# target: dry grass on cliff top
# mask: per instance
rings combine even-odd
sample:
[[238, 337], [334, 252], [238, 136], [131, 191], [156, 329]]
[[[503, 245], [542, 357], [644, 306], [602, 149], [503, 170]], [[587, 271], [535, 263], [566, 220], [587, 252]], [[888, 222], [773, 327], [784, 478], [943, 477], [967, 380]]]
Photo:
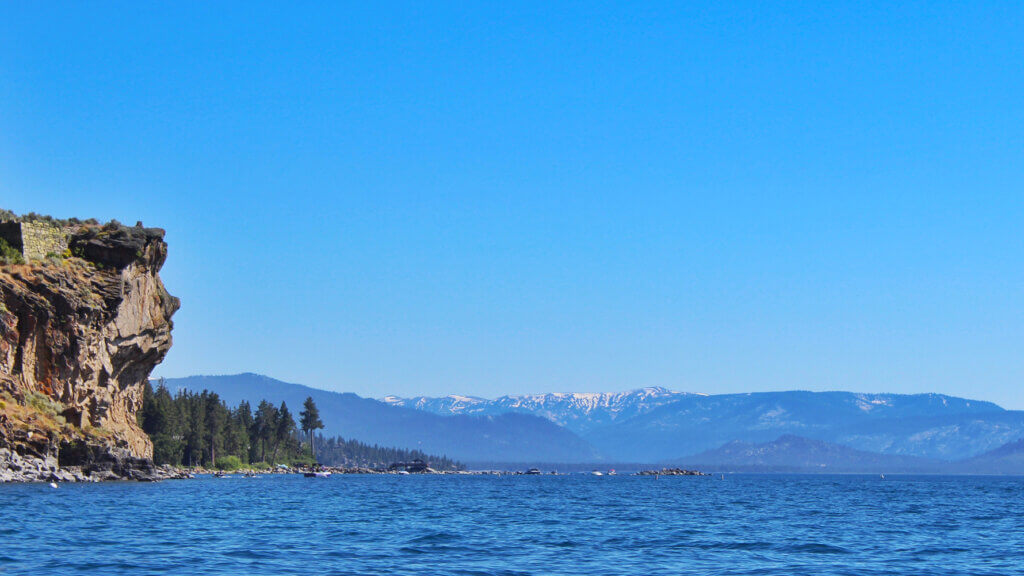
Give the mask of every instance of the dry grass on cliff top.
[[4, 414], [9, 422], [17, 429], [37, 431], [49, 435], [61, 435], [67, 432], [71, 432], [69, 425], [49, 405], [42, 407], [38, 401], [30, 401], [26, 404], [20, 403], [8, 393], [0, 393], [0, 413]]
[[61, 267], [70, 268], [82, 274], [94, 272], [96, 268], [95, 264], [77, 256], [65, 255], [54, 255], [41, 260], [33, 260], [26, 262], [5, 264], [0, 261], [0, 273], [7, 275], [24, 278], [34, 278], [34, 273], [47, 268], [57, 268]]
[[[101, 281], [97, 274], [105, 274], [92, 263], [78, 257], [56, 257], [44, 260], [21, 264], [0, 265], [0, 284], [32, 286], [59, 278], [62, 285], [66, 280], [68, 284], [80, 286], [79, 295], [86, 303], [95, 306], [102, 305], [102, 298], [90, 289], [96, 282]], [[5, 312], [5, 308], [0, 308], [0, 313]]]
[[0, 393], [0, 414], [5, 415], [8, 422], [16, 429], [33, 432], [60, 439], [74, 439], [83, 437], [96, 440], [108, 440], [111, 436], [110, 432], [103, 429], [89, 426], [79, 428], [68, 423], [60, 413], [64, 408], [62, 404], [42, 394], [31, 392], [27, 394], [23, 402], [19, 401], [7, 391]]

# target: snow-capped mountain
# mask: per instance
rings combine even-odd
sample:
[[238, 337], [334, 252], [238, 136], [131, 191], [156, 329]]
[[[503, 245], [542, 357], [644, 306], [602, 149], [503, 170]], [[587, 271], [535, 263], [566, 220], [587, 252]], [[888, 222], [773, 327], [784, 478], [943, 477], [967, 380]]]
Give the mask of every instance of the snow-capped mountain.
[[387, 403], [446, 416], [458, 414], [489, 416], [512, 412], [539, 416], [579, 435], [606, 458], [621, 461], [656, 461], [696, 454], [735, 441], [757, 444], [773, 441], [783, 435], [793, 435], [874, 453], [931, 458], [950, 461], [966, 458], [1024, 437], [1024, 411], [1007, 411], [992, 403], [937, 394], [890, 394], [792, 391], [710, 395], [681, 393], [661, 388], [648, 388], [621, 393], [556, 393], [502, 397], [494, 400], [465, 396], [401, 398], [389, 397], [382, 400]]
[[[853, 462], [877, 462], [843, 450], [904, 457], [922, 457], [961, 467], [949, 470], [1019, 474], [1024, 467], [1024, 411], [1006, 410], [989, 402], [935, 394], [904, 394], [790, 391], [708, 395], [681, 393], [662, 388], [649, 388], [621, 393], [556, 393], [502, 397], [493, 400], [466, 396], [373, 399], [286, 383], [254, 374], [167, 379], [172, 393], [182, 389], [214, 391], [229, 404], [264, 399], [300, 407], [307, 397], [314, 397], [329, 434], [379, 444], [412, 447], [477, 463], [626, 462], [742, 463], [737, 460], [711, 460], [709, 450], [741, 451], [745, 458], [771, 452], [773, 457], [752, 464], [800, 467], [813, 461], [835, 467]], [[887, 459], [884, 468], [908, 470], [908, 461]]]
[[869, 394], [842, 392], [784, 391], [687, 397], [639, 416], [594, 430], [583, 437], [604, 453], [619, 459], [631, 454], [634, 458], [650, 460], [672, 452], [685, 456], [716, 448], [732, 441], [755, 443], [771, 442], [783, 435], [793, 435], [838, 444], [862, 451], [950, 460], [963, 459], [1024, 437], [1024, 411], [1008, 411], [992, 403], [937, 394]]
[[443, 397], [431, 397], [421, 396], [410, 398], [403, 398], [396, 396], [390, 395], [379, 399], [385, 403], [391, 405], [416, 409], [441, 415], [466, 414], [491, 414], [486, 408], [494, 401], [478, 397], [455, 395], [451, 395]]
[[492, 415], [511, 412], [526, 413], [542, 417], [579, 434], [619, 421], [647, 413], [657, 408], [696, 394], [674, 391], [661, 387], [650, 387], [627, 392], [611, 393], [552, 393], [529, 395], [509, 395], [492, 400], [478, 397], [454, 395], [436, 398], [423, 396], [410, 398], [387, 396], [380, 400], [388, 404], [421, 410], [441, 415], [465, 414], [472, 415]]
[[182, 390], [214, 392], [232, 407], [244, 400], [256, 405], [262, 398], [275, 405], [286, 403], [297, 412], [307, 398], [312, 398], [318, 407], [325, 427], [321, 432], [324, 436], [341, 436], [379, 445], [413, 448], [429, 453], [442, 454], [467, 462], [594, 462], [600, 456], [588, 443], [572, 432], [545, 419], [527, 414], [511, 413], [489, 416], [454, 415], [445, 417], [409, 408], [390, 406], [377, 400], [285, 382], [257, 374], [247, 373], [235, 375], [202, 376], [168, 379], [164, 381], [173, 395]]

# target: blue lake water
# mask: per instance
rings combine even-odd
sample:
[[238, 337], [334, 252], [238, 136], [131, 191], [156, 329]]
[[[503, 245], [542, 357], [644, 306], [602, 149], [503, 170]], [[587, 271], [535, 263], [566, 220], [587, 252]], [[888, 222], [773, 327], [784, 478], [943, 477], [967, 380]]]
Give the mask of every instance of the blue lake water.
[[316, 479], [289, 476], [89, 485], [0, 485], [0, 574], [213, 574], [417, 574], [535, 574], [642, 575], [653, 574], [999, 574], [1024, 574], [1024, 478], [811, 476], [642, 477], [540, 476], [471, 477], [443, 476], [351, 476]]

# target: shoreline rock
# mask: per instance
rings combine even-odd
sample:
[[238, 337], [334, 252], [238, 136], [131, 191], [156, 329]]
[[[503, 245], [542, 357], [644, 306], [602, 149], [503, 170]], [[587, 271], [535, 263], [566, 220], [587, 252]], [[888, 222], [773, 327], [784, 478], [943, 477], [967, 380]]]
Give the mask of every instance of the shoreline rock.
[[51, 454], [41, 457], [37, 455], [23, 455], [6, 448], [0, 448], [0, 484], [9, 483], [84, 482], [123, 481], [131, 480], [145, 482], [190, 478], [188, 473], [168, 465], [158, 466], [148, 459], [131, 457], [125, 449], [114, 449], [106, 453], [101, 453], [97, 460], [78, 465], [62, 465], [59, 459]]

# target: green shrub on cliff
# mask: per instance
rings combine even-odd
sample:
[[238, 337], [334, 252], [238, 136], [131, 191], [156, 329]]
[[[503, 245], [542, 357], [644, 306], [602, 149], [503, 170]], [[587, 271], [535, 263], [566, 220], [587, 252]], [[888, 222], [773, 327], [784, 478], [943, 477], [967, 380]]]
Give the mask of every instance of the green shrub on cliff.
[[56, 417], [63, 409], [63, 405], [51, 399], [46, 395], [36, 392], [29, 392], [26, 396], [26, 404], [38, 412], [51, 417]]
[[74, 217], [66, 219], [56, 218], [50, 215], [38, 214], [34, 212], [30, 212], [20, 216], [14, 212], [9, 210], [0, 208], [0, 222], [6, 222], [10, 221], [17, 222], [41, 222], [60, 227], [82, 225], [99, 225], [99, 221], [94, 218], [90, 218], [83, 220]]
[[57, 218], [50, 215], [40, 214], [34, 212], [30, 212], [19, 216], [10, 213], [13, 217], [11, 220], [26, 222], [42, 223], [58, 227], [64, 227], [71, 224], [70, 220]]
[[0, 264], [8, 265], [15, 264], [22, 264], [25, 262], [22, 254], [5, 240], [0, 237]]

